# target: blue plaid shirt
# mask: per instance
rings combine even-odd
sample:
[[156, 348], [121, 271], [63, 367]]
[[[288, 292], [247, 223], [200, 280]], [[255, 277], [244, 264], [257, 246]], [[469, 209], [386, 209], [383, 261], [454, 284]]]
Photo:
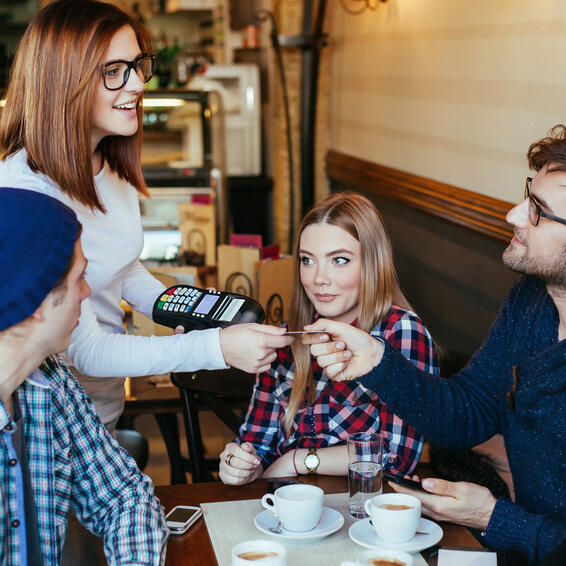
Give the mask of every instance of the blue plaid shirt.
[[[154, 495], [151, 480], [139, 471], [133, 459], [121, 448], [100, 422], [90, 401], [76, 379], [57, 357], [49, 357], [16, 391], [21, 409], [31, 482], [37, 510], [40, 542], [45, 566], [59, 565], [70, 505], [84, 526], [97, 535], [104, 537], [104, 548], [109, 565], [154, 565], [163, 563], [168, 532], [160, 503]], [[11, 443], [8, 439], [15, 424], [5, 406], [0, 401], [0, 509], [3, 519], [0, 523], [0, 552], [2, 565], [22, 564], [18, 519], [23, 518], [23, 510], [18, 508], [17, 485], [17, 469], [9, 450]]]

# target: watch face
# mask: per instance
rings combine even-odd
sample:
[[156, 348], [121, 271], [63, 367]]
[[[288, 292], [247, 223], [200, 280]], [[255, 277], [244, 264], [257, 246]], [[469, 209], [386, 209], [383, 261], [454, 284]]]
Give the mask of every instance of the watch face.
[[307, 470], [315, 470], [318, 466], [320, 461], [318, 455], [315, 453], [309, 453], [305, 458], [304, 463]]

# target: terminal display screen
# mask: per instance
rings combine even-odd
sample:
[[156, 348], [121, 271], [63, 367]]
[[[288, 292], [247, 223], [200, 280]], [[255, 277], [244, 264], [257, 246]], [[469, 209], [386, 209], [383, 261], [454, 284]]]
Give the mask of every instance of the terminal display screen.
[[218, 295], [206, 295], [198, 305], [194, 312], [198, 314], [208, 314], [216, 302], [218, 301], [219, 297]]

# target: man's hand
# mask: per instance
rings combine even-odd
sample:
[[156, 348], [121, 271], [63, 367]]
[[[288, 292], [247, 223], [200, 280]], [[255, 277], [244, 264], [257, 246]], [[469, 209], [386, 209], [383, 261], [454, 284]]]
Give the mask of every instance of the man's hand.
[[226, 445], [224, 451], [220, 453], [219, 477], [223, 483], [233, 485], [242, 485], [253, 481], [261, 476], [263, 469], [254, 447], [251, 443], [247, 442], [240, 445], [233, 442]]
[[451, 522], [484, 531], [486, 530], [496, 503], [496, 500], [487, 488], [469, 482], [450, 482], [446, 480], [426, 478], [422, 482], [422, 486], [428, 493], [412, 490], [391, 482], [389, 484], [396, 492], [405, 493], [415, 496], [421, 500], [423, 514], [430, 516], [433, 520]]
[[380, 363], [384, 348], [383, 344], [365, 332], [349, 324], [325, 319], [319, 319], [313, 324], [305, 326], [305, 330], [318, 330], [325, 334], [304, 334], [302, 338], [303, 343], [311, 345], [310, 349], [313, 356], [317, 357], [317, 362], [320, 367], [324, 368], [328, 377], [336, 381], [347, 381], [366, 374]]
[[250, 373], [259, 373], [269, 370], [271, 364], [276, 358], [275, 350], [290, 345], [294, 337], [285, 336], [285, 328], [250, 323], [229, 326], [220, 330], [220, 343], [225, 362], [229, 365]]

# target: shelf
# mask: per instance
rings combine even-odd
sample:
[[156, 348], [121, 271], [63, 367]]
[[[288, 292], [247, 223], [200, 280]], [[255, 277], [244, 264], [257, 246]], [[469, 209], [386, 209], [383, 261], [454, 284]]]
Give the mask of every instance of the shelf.
[[167, 0], [166, 5], [166, 13], [175, 13], [181, 11], [206, 10], [215, 10], [217, 7], [217, 0]]

